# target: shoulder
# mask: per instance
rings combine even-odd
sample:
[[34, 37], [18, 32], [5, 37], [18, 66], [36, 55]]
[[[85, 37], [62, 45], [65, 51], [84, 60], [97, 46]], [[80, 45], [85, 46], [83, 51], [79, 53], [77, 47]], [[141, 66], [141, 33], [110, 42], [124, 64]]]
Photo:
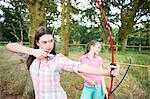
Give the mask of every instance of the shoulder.
[[81, 57], [80, 55], [80, 59], [85, 59], [86, 57], [86, 55], [82, 55]]
[[55, 59], [57, 59], [57, 61], [60, 60], [68, 60], [69, 58], [61, 53], [59, 53], [55, 55]]
[[65, 56], [61, 53], [57, 53], [59, 54], [56, 54], [56, 56]]
[[59, 58], [63, 59], [64, 58], [68, 58], [66, 56], [61, 53], [59, 53], [55, 55], [55, 58]]

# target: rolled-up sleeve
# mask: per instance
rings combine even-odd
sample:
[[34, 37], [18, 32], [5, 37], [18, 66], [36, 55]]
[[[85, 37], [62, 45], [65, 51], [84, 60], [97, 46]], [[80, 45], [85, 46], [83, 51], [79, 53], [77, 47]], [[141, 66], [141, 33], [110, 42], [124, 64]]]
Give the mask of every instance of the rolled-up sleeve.
[[62, 54], [58, 54], [57, 56], [56, 54], [57, 63], [58, 61], [58, 66], [63, 70], [64, 70], [72, 72], [76, 72], [77, 74], [79, 66], [81, 63], [82, 62], [74, 61], [68, 58]]
[[29, 55], [25, 53], [18, 52], [17, 54], [20, 56], [21, 56], [21, 58], [27, 59]]

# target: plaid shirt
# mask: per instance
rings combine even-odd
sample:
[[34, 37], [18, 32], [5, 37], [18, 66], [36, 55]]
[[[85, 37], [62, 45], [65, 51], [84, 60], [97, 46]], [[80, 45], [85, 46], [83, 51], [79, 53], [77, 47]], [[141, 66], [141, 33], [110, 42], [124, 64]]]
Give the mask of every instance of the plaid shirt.
[[78, 67], [80, 63], [81, 62], [76, 62], [69, 59], [63, 55], [62, 54], [58, 54], [52, 59], [49, 57], [48, 61], [44, 61], [40, 62], [36, 59], [33, 61], [30, 67], [30, 72], [32, 79], [34, 87], [35, 94], [35, 98], [38, 99], [67, 99], [67, 96], [60, 83], [60, 74], [62, 70], [64, 70], [72, 72], [78, 72]]

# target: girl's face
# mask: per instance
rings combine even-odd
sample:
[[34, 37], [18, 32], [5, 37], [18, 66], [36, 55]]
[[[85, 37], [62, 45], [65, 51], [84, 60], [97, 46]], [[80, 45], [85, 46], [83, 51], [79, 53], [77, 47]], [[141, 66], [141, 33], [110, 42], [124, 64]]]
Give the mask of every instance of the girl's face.
[[50, 34], [45, 34], [40, 37], [38, 42], [37, 43], [38, 47], [39, 45], [39, 49], [42, 49], [48, 52], [51, 52], [53, 50], [54, 46], [54, 39], [52, 35]]
[[96, 43], [96, 44], [91, 46], [91, 50], [95, 53], [94, 54], [98, 55], [100, 50], [101, 50], [101, 43]]

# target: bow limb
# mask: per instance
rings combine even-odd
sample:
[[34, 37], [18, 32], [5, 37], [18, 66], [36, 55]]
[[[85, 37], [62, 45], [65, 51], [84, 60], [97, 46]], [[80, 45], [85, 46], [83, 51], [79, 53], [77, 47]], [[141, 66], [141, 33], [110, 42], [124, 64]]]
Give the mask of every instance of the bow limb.
[[108, 33], [110, 41], [110, 45], [112, 53], [112, 64], [114, 64], [114, 51], [113, 40], [111, 34], [110, 25], [109, 27], [108, 21], [101, 6], [102, 5], [100, 5], [98, 0], [96, 0], [96, 2], [98, 5], [100, 11], [104, 19]]
[[128, 74], [129, 69], [131, 66], [131, 60], [130, 58], [130, 63], [127, 69], [126, 70], [125, 74], [124, 75], [120, 81], [117, 85], [111, 92], [111, 94], [117, 89], [122, 82], [126, 76], [127, 72]]
[[[110, 41], [111, 53], [112, 53], [111, 57], [112, 55], [112, 60], [111, 65], [115, 65], [114, 62], [114, 51], [113, 40], [111, 34], [110, 28], [108, 22], [108, 21], [101, 6], [102, 5], [100, 5], [98, 0], [96, 0], [96, 2], [103, 17], [105, 22], [108, 33]], [[113, 76], [111, 76], [110, 89], [109, 90], [108, 99], [110, 99], [111, 92], [113, 83]], [[113, 69], [112, 68], [112, 70], [113, 70]]]

